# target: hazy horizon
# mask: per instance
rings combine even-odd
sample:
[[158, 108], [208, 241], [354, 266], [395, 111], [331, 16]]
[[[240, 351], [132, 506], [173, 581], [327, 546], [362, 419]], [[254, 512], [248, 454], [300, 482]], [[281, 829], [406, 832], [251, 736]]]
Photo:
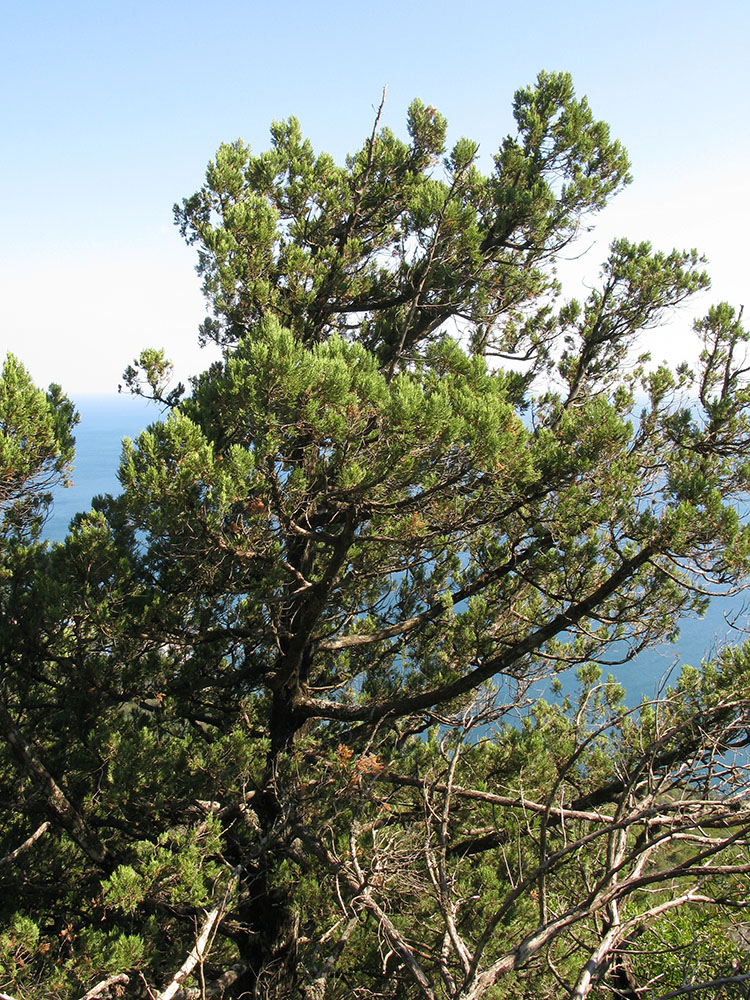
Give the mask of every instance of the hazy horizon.
[[750, 96], [745, 78], [750, 5], [733, 1], [707, 9], [697, 2], [633, 2], [626, 10], [588, 0], [562, 5], [546, 0], [525, 7], [481, 0], [418, 7], [387, 1], [375, 9], [326, 0], [314, 7], [292, 0], [281, 20], [274, 11], [218, 0], [209, 14], [196, 0], [154, 6], [138, 0], [124, 8], [81, 2], [65, 6], [44, 0], [7, 9], [0, 46], [0, 81], [6, 97], [3, 226], [0, 248], [2, 301], [0, 353], [16, 352], [39, 385], [58, 381], [69, 394], [114, 394], [123, 370], [144, 347], [163, 347], [181, 379], [205, 369], [216, 354], [197, 347], [197, 328], [205, 314], [192, 252], [172, 224], [172, 206], [201, 186], [206, 164], [220, 143], [242, 136], [257, 152], [268, 147], [270, 121], [296, 114], [314, 147], [341, 160], [368, 136], [384, 84], [388, 85], [383, 123], [403, 136], [408, 102], [417, 95], [447, 115], [450, 142], [465, 134], [477, 140], [485, 170], [503, 137], [512, 129], [513, 91], [532, 83], [541, 69], [570, 71], [577, 89], [630, 152], [634, 183], [603, 213], [569, 256], [591, 247], [587, 255], [562, 267], [570, 295], [586, 294], [613, 236], [652, 241], [660, 249], [696, 247], [708, 256], [715, 290], [684, 309], [670, 326], [649, 336], [654, 356], [681, 359], [692, 317], [717, 298], [737, 304], [747, 300], [744, 241], [750, 218], [745, 176], [750, 144]]

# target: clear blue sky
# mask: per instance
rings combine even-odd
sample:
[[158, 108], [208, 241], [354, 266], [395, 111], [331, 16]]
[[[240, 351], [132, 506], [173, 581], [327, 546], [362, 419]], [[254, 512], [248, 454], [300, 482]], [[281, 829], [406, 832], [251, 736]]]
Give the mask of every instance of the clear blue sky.
[[[295, 113], [315, 147], [341, 157], [364, 139], [384, 84], [389, 85], [385, 121], [400, 131], [409, 100], [418, 95], [447, 115], [454, 139], [463, 133], [477, 139], [488, 158], [512, 125], [510, 107], [514, 89], [532, 82], [540, 69], [571, 71], [577, 88], [630, 151], [635, 182], [606, 214], [585, 265], [593, 275], [612, 235], [652, 239], [659, 247], [696, 246], [710, 257], [716, 297], [749, 303], [747, 258], [750, 206], [746, 178], [750, 147], [750, 89], [747, 78], [750, 5], [746, 0], [611, 3], [607, 0], [439, 3], [288, 2], [278, 6], [247, 2], [58, 2], [31, 0], [4, 7], [0, 37], [3, 148], [0, 227], [0, 356], [10, 349], [24, 360], [39, 384], [58, 380], [71, 393], [115, 391], [123, 367], [145, 346], [164, 346], [184, 376], [209, 361], [196, 347], [196, 329], [203, 313], [191, 251], [183, 247], [171, 220], [172, 203], [200, 187], [205, 165], [220, 142], [241, 136], [259, 150], [266, 146], [269, 121]], [[684, 329], [677, 323], [652, 345], [654, 353], [673, 356], [685, 346]]]

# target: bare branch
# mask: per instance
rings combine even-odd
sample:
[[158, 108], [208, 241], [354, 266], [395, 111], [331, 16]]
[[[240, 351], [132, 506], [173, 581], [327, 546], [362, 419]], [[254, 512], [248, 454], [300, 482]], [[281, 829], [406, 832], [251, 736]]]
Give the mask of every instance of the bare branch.
[[10, 863], [27, 850], [39, 839], [43, 836], [49, 828], [50, 822], [45, 820], [36, 830], [33, 834], [29, 837], [16, 849], [0, 859], [0, 867]]
[[174, 1000], [203, 1000], [207, 997], [223, 996], [226, 990], [236, 982], [248, 969], [247, 962], [237, 962], [225, 970], [218, 978], [207, 984], [197, 987], [184, 987], [178, 990], [174, 996]]
[[166, 988], [158, 996], [158, 1000], [172, 1000], [178, 993], [183, 982], [192, 972], [198, 962], [202, 962], [210, 939], [224, 914], [229, 897], [241, 874], [241, 866], [237, 866], [233, 871], [220, 903], [207, 913], [201, 932], [189, 954]]
[[83, 995], [79, 1000], [94, 1000], [94, 998], [99, 996], [113, 986], [118, 985], [124, 985], [128, 984], [130, 980], [128, 974], [120, 973], [112, 976], [96, 984]]
[[660, 996], [658, 1000], [672, 1000], [677, 997], [691, 994], [712, 988], [736, 983], [747, 982], [750, 978], [750, 973], [738, 973], [733, 975], [695, 984], [687, 984]]

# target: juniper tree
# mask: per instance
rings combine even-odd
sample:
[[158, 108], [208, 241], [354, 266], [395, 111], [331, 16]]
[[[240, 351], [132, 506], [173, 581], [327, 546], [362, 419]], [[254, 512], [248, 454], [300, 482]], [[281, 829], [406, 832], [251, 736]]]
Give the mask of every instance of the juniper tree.
[[[616, 240], [586, 301], [559, 301], [554, 259], [629, 178], [626, 154], [563, 75], [543, 74], [515, 98], [516, 135], [503, 140], [489, 173], [480, 170], [477, 144], [462, 138], [446, 153], [446, 122], [433, 107], [412, 103], [404, 141], [379, 124], [343, 166], [314, 152], [295, 119], [273, 125], [271, 150], [256, 156], [241, 142], [221, 146], [200, 190], [175, 208], [180, 231], [196, 249], [210, 311], [200, 336], [222, 345], [222, 360], [194, 379], [188, 397], [166, 385], [167, 359], [149, 350], [125, 374], [129, 387], [161, 398], [170, 414], [123, 448], [120, 497], [100, 498], [25, 587], [17, 606], [37, 610], [33, 643], [5, 628], [2, 655], [8, 679], [3, 844], [5, 982], [17, 996], [78, 995], [95, 983], [133, 995], [300, 997], [538, 997], [608, 990], [624, 998], [650, 986], [638, 942], [659, 940], [659, 921], [699, 906], [710, 975], [743, 975], [716, 947], [743, 901], [748, 815], [740, 793], [747, 718], [747, 652], [729, 652], [704, 671], [688, 671], [655, 703], [627, 711], [617, 685], [600, 677], [676, 631], [680, 615], [703, 609], [709, 589], [739, 587], [748, 569], [748, 532], [739, 514], [748, 487], [747, 336], [731, 306], [717, 305], [695, 328], [703, 346], [697, 370], [647, 366], [642, 341], [682, 300], [709, 284], [697, 252], [656, 253], [648, 244]], [[556, 703], [535, 686], [577, 667], [581, 693]], [[31, 844], [23, 839], [40, 821], [52, 824]]]

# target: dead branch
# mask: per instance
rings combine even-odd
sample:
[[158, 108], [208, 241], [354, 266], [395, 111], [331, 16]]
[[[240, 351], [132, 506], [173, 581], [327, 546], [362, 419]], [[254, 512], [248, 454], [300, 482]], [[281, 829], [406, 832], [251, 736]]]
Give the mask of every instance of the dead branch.
[[174, 996], [174, 1000], [204, 1000], [204, 998], [222, 996], [228, 988], [234, 984], [249, 968], [246, 962], [237, 962], [230, 966], [216, 979], [203, 987], [181, 987]]
[[207, 913], [201, 932], [190, 952], [180, 968], [175, 974], [167, 986], [158, 996], [157, 1000], [172, 1000], [179, 992], [182, 984], [191, 973], [197, 964], [203, 960], [206, 949], [214, 931], [224, 914], [227, 902], [232, 890], [239, 879], [241, 871], [241, 866], [237, 866], [234, 870], [220, 903]]
[[[453, 785], [450, 789], [450, 794], [463, 798], [471, 799], [514, 808], [522, 807], [527, 810], [560, 818], [577, 819], [613, 824], [613, 817], [598, 811], [584, 811], [571, 808], [555, 808], [543, 803], [537, 803], [522, 797], [505, 796], [479, 790]], [[377, 776], [377, 780], [391, 783], [400, 786], [408, 786], [422, 789], [427, 785], [436, 792], [449, 792], [448, 786], [443, 783], [430, 783], [427, 779], [384, 772]]]
[[51, 822], [45, 821], [16, 849], [0, 859], [0, 867], [9, 864], [13, 861], [25, 851], [29, 849], [34, 843], [44, 835], [49, 828]]
[[106, 991], [112, 986], [117, 985], [125, 985], [129, 983], [129, 975], [120, 973], [103, 980], [96, 984], [83, 995], [79, 1000], [94, 1000], [94, 998], [99, 996]]

